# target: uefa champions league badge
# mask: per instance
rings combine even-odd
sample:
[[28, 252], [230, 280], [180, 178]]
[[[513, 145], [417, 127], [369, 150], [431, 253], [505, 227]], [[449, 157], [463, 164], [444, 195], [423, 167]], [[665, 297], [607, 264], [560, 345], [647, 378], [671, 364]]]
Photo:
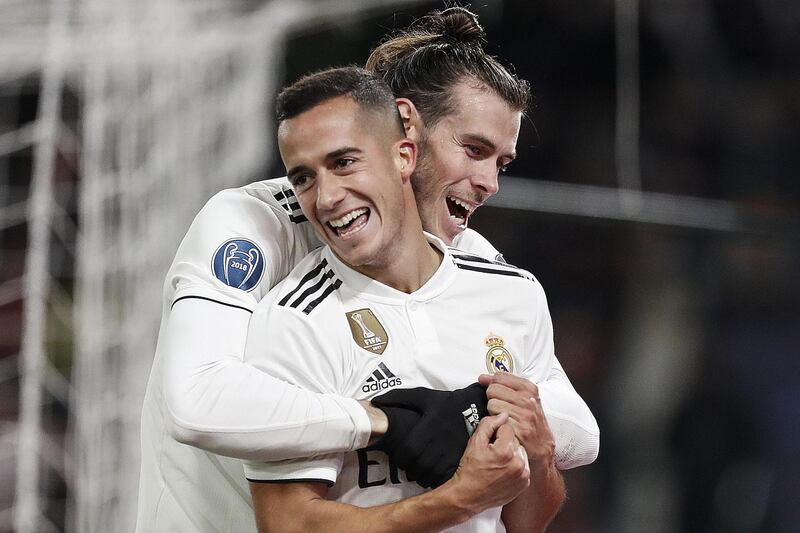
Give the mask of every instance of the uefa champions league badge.
[[212, 263], [212, 269], [216, 278], [227, 285], [245, 291], [251, 291], [259, 282], [264, 272], [264, 255], [254, 242], [243, 239], [231, 239], [222, 244], [215, 252]]

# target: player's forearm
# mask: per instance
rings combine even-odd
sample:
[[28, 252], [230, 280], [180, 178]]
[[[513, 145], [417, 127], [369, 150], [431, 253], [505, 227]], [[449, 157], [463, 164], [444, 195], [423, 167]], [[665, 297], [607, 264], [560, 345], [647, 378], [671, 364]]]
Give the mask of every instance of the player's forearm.
[[363, 408], [354, 400], [309, 392], [277, 379], [242, 361], [249, 314], [241, 310], [220, 309], [218, 304], [200, 301], [185, 306], [183, 301], [176, 305], [170, 317], [170, 321], [160, 340], [159, 352], [164, 358], [164, 398], [167, 410], [165, 417], [171, 434], [177, 441], [223, 455], [258, 461], [272, 461], [352, 450], [366, 445], [370, 430], [370, 423]]
[[350, 533], [404, 533], [411, 531], [420, 533], [441, 531], [464, 522], [477, 513], [461, 503], [457, 495], [442, 486], [439, 489], [394, 503], [371, 507], [359, 507], [322, 498], [316, 498], [301, 502], [294, 500], [288, 504], [259, 505], [258, 495], [254, 492], [255, 509], [260, 532], [305, 533], [317, 532], [346, 531]]
[[562, 477], [553, 464], [537, 472], [535, 466], [531, 464], [531, 485], [513, 501], [503, 507], [502, 518], [507, 531], [511, 533], [536, 533], [544, 531], [559, 511], [566, 497], [565, 485]]

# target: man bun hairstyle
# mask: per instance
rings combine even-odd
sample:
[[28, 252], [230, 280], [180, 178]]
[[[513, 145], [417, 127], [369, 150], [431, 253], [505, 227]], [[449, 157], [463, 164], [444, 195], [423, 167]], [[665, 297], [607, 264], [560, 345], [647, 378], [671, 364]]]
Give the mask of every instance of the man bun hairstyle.
[[405, 135], [403, 125], [398, 111], [393, 93], [385, 81], [371, 72], [356, 66], [330, 68], [306, 75], [281, 90], [276, 99], [275, 108], [277, 123], [293, 118], [330, 99], [342, 96], [347, 96], [353, 99], [361, 109], [384, 114], [396, 120], [400, 132]]
[[440, 12], [433, 12], [427, 16], [420, 19], [420, 23], [429, 25], [429, 30], [433, 32], [441, 34], [443, 38], [448, 39], [468, 45], [473, 44], [481, 46], [485, 44], [486, 40], [484, 31], [480, 24], [476, 15], [465, 8], [453, 7]]
[[426, 125], [430, 128], [443, 117], [456, 111], [452, 93], [453, 86], [462, 81], [474, 82], [492, 89], [514, 110], [526, 112], [530, 101], [530, 87], [527, 81], [517, 78], [513, 72], [484, 50], [485, 34], [475, 14], [463, 7], [453, 7], [440, 11], [433, 11], [387, 39], [373, 50], [366, 63], [366, 69], [383, 78], [397, 97], [409, 98], [415, 105]]

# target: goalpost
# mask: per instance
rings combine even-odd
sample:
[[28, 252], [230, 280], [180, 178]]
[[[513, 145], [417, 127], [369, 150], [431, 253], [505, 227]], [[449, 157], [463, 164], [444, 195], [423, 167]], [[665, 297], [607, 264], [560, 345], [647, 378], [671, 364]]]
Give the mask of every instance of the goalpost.
[[[282, 73], [285, 42], [291, 31], [337, 17], [356, 17], [377, 8], [389, 9], [412, 4], [413, 0], [274, 1], [230, 0], [31, 0], [0, 7], [0, 85], [24, 78], [39, 80], [37, 118], [12, 132], [0, 132], [0, 155], [32, 148], [34, 164], [27, 201], [0, 207], [0, 231], [12, 225], [26, 225], [27, 243], [24, 277], [0, 285], [0, 305], [17, 297], [24, 308], [22, 344], [19, 355], [19, 419], [0, 428], [0, 452], [13, 454], [16, 461], [13, 508], [0, 510], [0, 530], [101, 532], [132, 531], [135, 520], [139, 463], [139, 422], [143, 395], [158, 333], [163, 276], [191, 219], [205, 201], [218, 190], [261, 178], [273, 148], [271, 102]], [[47, 332], [57, 320], [68, 323], [73, 334], [71, 376], [55, 369]], [[79, 153], [79, 178], [71, 196], [54, 184], [54, 161], [68, 143]], [[66, 287], [53, 277], [51, 251], [56, 239], [74, 254], [74, 286]], [[65, 436], [53, 436], [42, 415], [57, 403], [70, 415]], [[67, 91], [78, 96], [80, 128], [71, 132], [62, 119], [62, 100]], [[53, 513], [43, 484], [54, 475], [66, 491], [63, 513]], [[66, 216], [70, 199], [77, 198], [77, 216]]]

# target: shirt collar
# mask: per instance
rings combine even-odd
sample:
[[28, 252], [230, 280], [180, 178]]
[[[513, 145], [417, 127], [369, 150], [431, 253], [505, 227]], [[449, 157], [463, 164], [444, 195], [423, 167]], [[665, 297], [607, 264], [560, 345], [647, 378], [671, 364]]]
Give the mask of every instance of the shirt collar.
[[410, 294], [400, 291], [366, 276], [354, 270], [342, 262], [326, 244], [323, 250], [323, 255], [334, 272], [343, 282], [341, 289], [348, 290], [363, 299], [378, 301], [389, 304], [401, 304], [411, 301], [423, 302], [434, 298], [440, 294], [452, 283], [457, 270], [447, 246], [438, 238], [431, 234], [424, 232], [425, 237], [430, 244], [438, 249], [443, 255], [442, 261], [434, 274], [422, 287]]

